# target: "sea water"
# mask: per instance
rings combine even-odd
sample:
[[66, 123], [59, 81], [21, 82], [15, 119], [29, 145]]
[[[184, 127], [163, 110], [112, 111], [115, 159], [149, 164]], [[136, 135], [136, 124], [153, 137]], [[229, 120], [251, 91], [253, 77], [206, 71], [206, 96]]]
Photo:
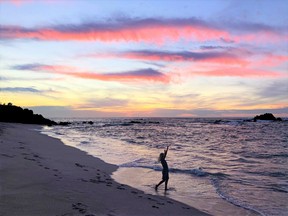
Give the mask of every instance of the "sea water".
[[[90, 123], [85, 119], [65, 119], [72, 124], [65, 126], [43, 127], [43, 133], [59, 138], [67, 145], [71, 145], [105, 161], [119, 166], [118, 170], [112, 175], [115, 180], [142, 190], [147, 193], [167, 196], [214, 215], [288, 215], [288, 121], [275, 122], [265, 121], [252, 122], [245, 119], [180, 118], [140, 118], [136, 119], [128, 118], [109, 118], [105, 119], [89, 119]], [[158, 155], [169, 145], [171, 144], [167, 157], [170, 173], [169, 190], [165, 192], [163, 184], [157, 191], [153, 190], [155, 186], [161, 179], [161, 164], [157, 161]]]

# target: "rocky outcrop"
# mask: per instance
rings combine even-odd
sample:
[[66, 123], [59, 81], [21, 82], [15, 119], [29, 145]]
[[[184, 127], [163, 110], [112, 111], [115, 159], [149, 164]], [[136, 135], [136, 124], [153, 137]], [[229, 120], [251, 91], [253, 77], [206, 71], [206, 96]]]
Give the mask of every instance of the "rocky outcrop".
[[42, 115], [38, 114], [34, 114], [32, 110], [26, 109], [13, 105], [10, 102], [8, 105], [2, 104], [4, 105], [0, 105], [0, 122], [22, 123], [26, 124], [30, 124], [49, 125], [56, 125], [58, 124], [54, 121], [44, 118]]
[[277, 118], [271, 113], [267, 113], [259, 115], [258, 115], [253, 118], [254, 121], [260, 120], [264, 120], [277, 121], [282, 121], [282, 120], [281, 118]]

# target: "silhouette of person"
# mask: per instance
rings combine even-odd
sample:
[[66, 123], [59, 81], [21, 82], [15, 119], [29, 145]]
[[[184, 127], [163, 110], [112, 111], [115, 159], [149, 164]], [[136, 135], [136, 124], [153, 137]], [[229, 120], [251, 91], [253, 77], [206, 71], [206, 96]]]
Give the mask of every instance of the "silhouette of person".
[[169, 170], [168, 165], [165, 159], [166, 158], [169, 147], [168, 145], [165, 151], [164, 149], [164, 153], [160, 153], [158, 161], [161, 162], [163, 168], [162, 171], [162, 180], [155, 186], [155, 190], [157, 190], [160, 185], [165, 182], [165, 190], [166, 192], [169, 178]]

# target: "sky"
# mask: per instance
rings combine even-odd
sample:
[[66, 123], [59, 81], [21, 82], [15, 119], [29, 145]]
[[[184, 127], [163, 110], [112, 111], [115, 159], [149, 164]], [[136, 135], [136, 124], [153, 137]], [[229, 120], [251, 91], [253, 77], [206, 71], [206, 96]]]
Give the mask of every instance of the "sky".
[[288, 117], [288, 5], [286, 0], [156, 0], [121, 0], [0, 0], [0, 103], [12, 103], [19, 106], [32, 109], [36, 113], [40, 113], [47, 117], [249, 117], [268, 112], [280, 117]]

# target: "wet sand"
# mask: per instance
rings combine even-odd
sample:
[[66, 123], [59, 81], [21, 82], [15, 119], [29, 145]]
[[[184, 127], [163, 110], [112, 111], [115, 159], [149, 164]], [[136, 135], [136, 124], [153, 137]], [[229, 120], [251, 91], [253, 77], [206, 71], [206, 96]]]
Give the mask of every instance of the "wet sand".
[[53, 215], [64, 216], [83, 215], [87, 216], [100, 215], [114, 216], [121, 215], [209, 215], [194, 208], [166, 197], [147, 194], [141, 191], [120, 183], [115, 182], [111, 177], [112, 172], [116, 170], [117, 166], [105, 163], [103, 161], [75, 148], [64, 145], [60, 140], [42, 134], [34, 129], [40, 129], [41, 126], [5, 123], [0, 123], [0, 215], [7, 216], [20, 215], [24, 216]]

